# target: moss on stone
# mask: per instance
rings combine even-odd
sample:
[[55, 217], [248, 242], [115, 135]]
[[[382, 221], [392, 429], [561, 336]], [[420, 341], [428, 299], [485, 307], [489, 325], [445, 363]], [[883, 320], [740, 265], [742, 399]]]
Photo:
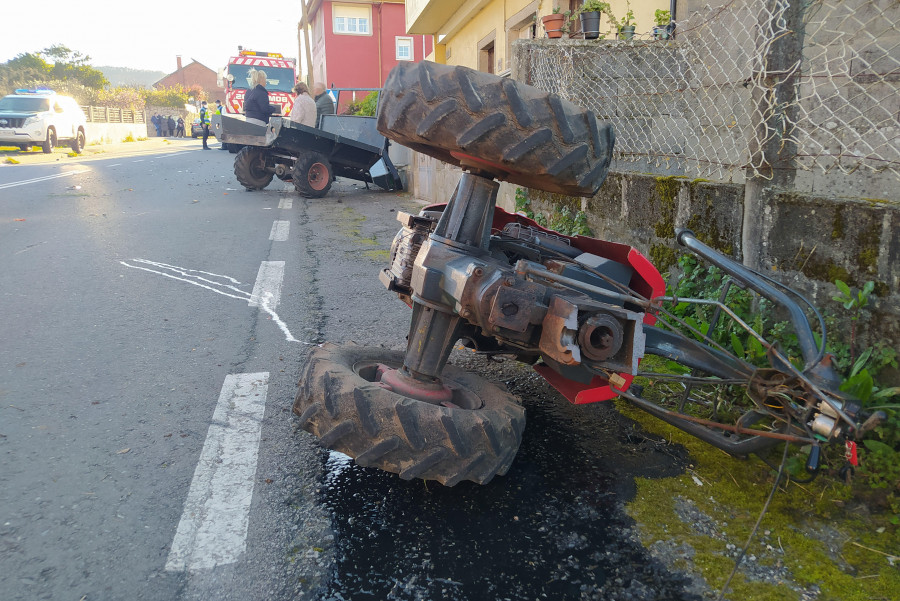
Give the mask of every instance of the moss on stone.
[[654, 226], [654, 230], [657, 236], [661, 238], [670, 239], [675, 236], [674, 224], [677, 207], [677, 195], [681, 185], [680, 178], [673, 176], [661, 176], [655, 178], [657, 193], [659, 197], [659, 209], [660, 217]]
[[649, 253], [651, 261], [658, 270], [662, 273], [666, 273], [669, 268], [677, 263], [678, 255], [674, 249], [664, 244], [656, 244], [650, 247]]
[[[885, 516], [865, 515], [845, 509], [850, 487], [832, 480], [820, 478], [806, 485], [786, 484], [777, 492], [748, 551], [762, 565], [772, 565], [776, 561], [783, 563], [796, 586], [819, 589], [819, 599], [850, 601], [900, 598], [900, 572], [876, 551], [895, 554], [900, 546], [899, 530], [888, 523]], [[720, 590], [733, 567], [733, 560], [726, 552], [727, 543], [743, 547], [761, 511], [775, 478], [771, 469], [755, 459], [743, 460], [733, 458], [677, 429], [650, 416], [623, 401], [616, 401], [620, 412], [674, 443], [686, 447], [695, 463], [686, 474], [666, 479], [638, 479], [636, 495], [625, 509], [636, 520], [642, 541], [648, 546], [658, 541], [689, 544], [695, 551], [692, 566], [714, 590]], [[740, 568], [725, 597], [744, 600], [797, 599], [802, 595], [788, 583], [765, 583], [748, 580], [746, 571]], [[677, 516], [676, 500], [680, 498], [691, 500], [697, 509], [714, 520], [719, 536], [703, 534]], [[834, 536], [821, 535], [823, 531], [833, 532]]]
[[879, 224], [874, 223], [867, 228], [859, 233], [857, 240], [859, 246], [859, 250], [857, 254], [857, 264], [861, 271], [865, 273], [875, 273], [877, 270], [877, 261], [879, 252], [881, 228]]
[[831, 238], [834, 240], [839, 240], [844, 238], [844, 228], [843, 207], [839, 205], [836, 207], [832, 223], [832, 231]]
[[847, 269], [831, 260], [819, 261], [814, 257], [810, 257], [803, 268], [802, 273], [808, 277], [821, 281], [828, 282], [833, 282], [837, 279], [853, 284], [855, 280]]

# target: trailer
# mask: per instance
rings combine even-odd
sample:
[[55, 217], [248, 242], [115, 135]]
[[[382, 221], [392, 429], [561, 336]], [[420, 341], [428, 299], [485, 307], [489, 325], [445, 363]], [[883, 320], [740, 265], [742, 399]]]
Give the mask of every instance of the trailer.
[[308, 127], [281, 117], [272, 117], [266, 126], [222, 114], [218, 121], [216, 133], [222, 143], [241, 148], [234, 160], [234, 173], [239, 183], [249, 190], [262, 190], [276, 177], [287, 182], [292, 182], [298, 193], [305, 197], [316, 198], [326, 196], [336, 176], [376, 185], [386, 190], [402, 190], [403, 186], [398, 172], [388, 155], [389, 141], [377, 131], [375, 117], [339, 115], [323, 115], [319, 128]]

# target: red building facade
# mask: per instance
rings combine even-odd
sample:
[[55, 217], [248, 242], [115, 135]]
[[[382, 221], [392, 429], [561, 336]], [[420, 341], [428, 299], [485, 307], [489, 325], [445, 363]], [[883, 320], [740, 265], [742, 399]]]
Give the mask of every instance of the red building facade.
[[420, 61], [433, 51], [433, 36], [407, 35], [405, 28], [405, 5], [403, 1], [359, 1], [315, 0], [310, 8], [312, 69], [313, 80], [324, 84], [330, 88], [380, 88], [391, 69], [401, 61]]

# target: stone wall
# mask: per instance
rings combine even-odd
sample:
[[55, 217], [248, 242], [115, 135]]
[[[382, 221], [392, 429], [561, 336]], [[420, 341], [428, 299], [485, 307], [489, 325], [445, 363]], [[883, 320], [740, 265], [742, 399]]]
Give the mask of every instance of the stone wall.
[[[867, 281], [875, 281], [875, 297], [872, 301], [873, 316], [862, 325], [861, 339], [865, 342], [886, 341], [900, 347], [900, 235], [900, 203], [843, 199], [781, 190], [774, 192], [762, 209], [764, 214], [762, 234], [753, 250], [762, 258], [762, 272], [802, 292], [818, 307], [837, 315], [847, 314], [832, 298], [836, 290], [833, 281], [839, 279], [858, 289]], [[533, 211], [549, 214], [563, 207], [584, 211], [594, 236], [632, 245], [648, 257], [664, 274], [682, 252], [674, 240], [675, 229], [687, 227], [695, 232], [700, 240], [739, 261], [744, 259], [744, 185], [719, 183], [668, 176], [613, 172], [596, 195], [589, 199], [574, 198], [532, 190], [529, 194]]]

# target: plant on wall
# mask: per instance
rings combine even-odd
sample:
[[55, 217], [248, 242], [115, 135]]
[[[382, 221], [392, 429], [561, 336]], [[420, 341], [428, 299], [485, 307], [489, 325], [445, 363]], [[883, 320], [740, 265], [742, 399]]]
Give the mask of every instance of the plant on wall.
[[601, 38], [599, 31], [599, 24], [601, 15], [605, 14], [612, 25], [617, 26], [616, 19], [612, 13], [610, 3], [597, 0], [586, 0], [582, 6], [577, 11], [581, 21], [582, 29], [585, 39], [594, 39]]
[[669, 38], [671, 32], [670, 28], [671, 18], [671, 14], [669, 10], [657, 9], [654, 14], [655, 25], [652, 32], [655, 39], [662, 40]]

